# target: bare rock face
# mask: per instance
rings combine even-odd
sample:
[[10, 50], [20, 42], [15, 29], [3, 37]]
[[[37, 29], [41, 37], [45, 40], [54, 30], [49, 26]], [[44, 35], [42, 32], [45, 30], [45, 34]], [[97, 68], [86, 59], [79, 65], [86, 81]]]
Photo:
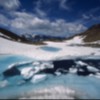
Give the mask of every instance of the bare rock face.
[[81, 34], [81, 35], [86, 36], [84, 39], [85, 42], [92, 42], [99, 41], [100, 39], [100, 24], [95, 24], [97, 25], [94, 25], [86, 31]]
[[[79, 34], [77, 34], [67, 39], [69, 42], [70, 40], [73, 45], [82, 46], [87, 46], [96, 47], [100, 47], [100, 24], [95, 24], [97, 25], [94, 25], [84, 32], [83, 32]], [[81, 41], [81, 42], [80, 43], [80, 41]]]

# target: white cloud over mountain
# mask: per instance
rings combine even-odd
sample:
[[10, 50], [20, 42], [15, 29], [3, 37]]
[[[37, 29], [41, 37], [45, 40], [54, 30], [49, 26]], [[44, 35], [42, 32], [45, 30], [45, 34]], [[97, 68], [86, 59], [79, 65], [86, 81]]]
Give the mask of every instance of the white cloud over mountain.
[[64, 35], [68, 36], [72, 34], [78, 33], [86, 29], [87, 28], [83, 25], [79, 23], [73, 22], [66, 22], [66, 21], [62, 19], [58, 19], [54, 21], [51, 21], [51, 20], [47, 18], [43, 19], [38, 17], [35, 15], [31, 13], [21, 12], [13, 12], [13, 14], [11, 16], [15, 18], [11, 19], [10, 19], [6, 17], [2, 14], [0, 14], [0, 18], [1, 22], [0, 24], [8, 26], [12, 29], [16, 29], [17, 31], [17, 33], [27, 33], [25, 32], [38, 33], [36, 32], [40, 33], [52, 35]]
[[78, 33], [86, 29], [87, 28], [83, 25], [79, 23], [73, 22], [66, 22], [66, 21], [62, 19], [58, 19], [54, 21], [52, 21], [46, 18], [44, 19], [42, 19], [33, 14], [24, 12], [15, 12], [14, 15], [15, 18], [12, 20], [11, 21], [11, 27], [16, 28], [24, 32], [25, 32], [24, 30], [31, 32], [36, 32], [45, 34], [56, 35], [67, 35], [75, 33]]
[[[86, 29], [86, 28], [83, 24], [79, 22], [79, 24], [77, 21], [69, 22], [65, 21], [67, 20], [62, 19], [50, 20], [50, 18], [48, 18], [46, 13], [45, 12], [41, 10], [41, 1], [37, 2], [36, 7], [35, 6], [36, 13], [32, 13], [32, 12], [30, 13], [25, 11], [21, 12], [23, 11], [18, 11], [14, 10], [16, 9], [22, 4], [18, 1], [20, 0], [0, 0], [0, 7], [1, 5], [4, 9], [8, 9], [14, 12], [10, 12], [6, 14], [8, 14], [8, 16], [5, 16], [2, 12], [0, 15], [0, 25], [3, 26], [10, 27], [8, 28], [18, 33], [40, 33], [50, 35], [59, 35], [63, 36], [61, 35], [69, 36], [76, 33], [80, 33], [82, 31]], [[65, 2], [68, 0], [64, 0], [61, 2], [60, 3], [63, 8], [65, 4]]]

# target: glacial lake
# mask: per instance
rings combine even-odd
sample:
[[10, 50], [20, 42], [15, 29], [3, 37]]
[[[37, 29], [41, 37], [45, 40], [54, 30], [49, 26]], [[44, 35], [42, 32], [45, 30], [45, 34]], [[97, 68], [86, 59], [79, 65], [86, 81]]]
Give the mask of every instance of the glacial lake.
[[50, 46], [44, 46], [39, 48], [45, 51], [53, 52], [57, 52], [61, 50], [62, 49]]

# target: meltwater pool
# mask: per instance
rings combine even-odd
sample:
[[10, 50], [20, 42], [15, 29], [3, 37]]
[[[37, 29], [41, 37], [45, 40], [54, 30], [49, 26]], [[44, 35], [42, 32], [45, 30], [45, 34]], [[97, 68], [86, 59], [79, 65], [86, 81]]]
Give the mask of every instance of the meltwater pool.
[[53, 52], [57, 52], [61, 50], [62, 49], [50, 46], [44, 46], [39, 48], [45, 51]]

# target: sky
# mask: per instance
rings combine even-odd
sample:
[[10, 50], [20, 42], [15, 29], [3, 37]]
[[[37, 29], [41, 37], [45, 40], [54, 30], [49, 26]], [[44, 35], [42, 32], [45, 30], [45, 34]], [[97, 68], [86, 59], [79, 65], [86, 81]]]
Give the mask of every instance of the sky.
[[99, 24], [100, 22], [100, 0], [0, 0], [0, 27], [2, 27], [10, 30], [20, 35], [25, 33], [32, 34], [30, 33], [37, 34], [42, 34], [60, 36], [71, 36], [75, 34], [80, 33], [86, 30], [90, 27], [95, 24]]

